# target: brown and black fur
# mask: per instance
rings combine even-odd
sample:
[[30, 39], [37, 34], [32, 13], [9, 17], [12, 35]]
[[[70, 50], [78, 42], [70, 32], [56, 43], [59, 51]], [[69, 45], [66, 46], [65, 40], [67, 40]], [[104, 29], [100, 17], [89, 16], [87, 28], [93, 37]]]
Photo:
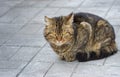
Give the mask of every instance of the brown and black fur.
[[76, 59], [79, 61], [86, 61], [90, 60], [99, 59], [109, 56], [117, 52], [117, 49], [115, 39], [115, 35], [114, 30], [112, 26], [109, 22], [98, 16], [92, 14], [86, 13], [77, 13], [75, 14], [71, 13], [71, 14], [67, 16], [62, 16], [58, 17], [48, 18], [49, 17], [45, 16], [46, 27], [44, 31], [44, 35], [46, 39], [49, 43], [55, 52], [59, 55], [61, 59], [63, 59], [67, 61], [73, 61]]

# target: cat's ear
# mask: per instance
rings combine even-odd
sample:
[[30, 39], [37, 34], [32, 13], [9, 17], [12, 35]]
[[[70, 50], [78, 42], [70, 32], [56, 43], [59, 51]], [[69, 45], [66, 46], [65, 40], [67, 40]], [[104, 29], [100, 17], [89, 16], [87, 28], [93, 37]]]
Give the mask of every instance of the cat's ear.
[[67, 19], [66, 23], [68, 24], [72, 24], [74, 19], [74, 15], [73, 12], [71, 13], [67, 16], [66, 17], [66, 21]]
[[46, 16], [45, 15], [44, 20], [46, 25], [51, 25], [53, 21], [53, 19]]

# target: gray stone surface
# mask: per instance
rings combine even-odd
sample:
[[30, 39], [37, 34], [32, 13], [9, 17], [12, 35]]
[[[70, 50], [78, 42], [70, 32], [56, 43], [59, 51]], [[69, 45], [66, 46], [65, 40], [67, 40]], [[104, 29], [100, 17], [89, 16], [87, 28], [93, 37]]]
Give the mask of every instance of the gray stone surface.
[[106, 66], [99, 66], [95, 65], [97, 66], [93, 65], [80, 65], [82, 64], [78, 65], [77, 69], [75, 70], [72, 77], [81, 77], [79, 76], [86, 77], [90, 76], [95, 77], [119, 77], [120, 76], [119, 69], [120, 71], [120, 67]]
[[[120, 0], [0, 0], [0, 77], [120, 77]], [[45, 40], [43, 34], [44, 26], [45, 28], [44, 16], [52, 17], [57, 16], [66, 15], [72, 12], [86, 12], [95, 14], [104, 18], [108, 20], [113, 26], [115, 30], [117, 46], [118, 46], [118, 53], [110, 57], [99, 60], [95, 60], [86, 62], [80, 62], [76, 61], [70, 62], [66, 62], [59, 59], [58, 55], [54, 52], [53, 51], [49, 45]]]
[[16, 54], [10, 59], [8, 60], [13, 61], [30, 61], [33, 56], [39, 51], [39, 48], [25, 47], [21, 47], [23, 48], [20, 48]]
[[33, 7], [38, 8], [42, 7], [42, 8], [47, 6], [52, 0], [24, 0], [24, 1], [17, 5], [17, 7]]
[[105, 65], [116, 66], [120, 67], [120, 61], [119, 56], [120, 58], [120, 52], [118, 52], [118, 53], [106, 59]]
[[119, 19], [120, 15], [120, 7], [112, 7], [110, 11], [108, 13], [106, 17], [108, 19], [115, 20]]
[[0, 10], [3, 10], [0, 12], [0, 16], [4, 15], [4, 13], [5, 13], [11, 8], [9, 7], [0, 7]]
[[23, 46], [34, 46], [32, 47], [37, 46], [41, 47], [46, 43], [45, 38], [44, 40], [42, 33], [41, 35], [35, 34], [36, 35], [32, 34], [33, 35], [29, 34], [17, 34], [14, 36], [5, 43], [5, 45], [10, 45]]
[[7, 1], [4, 0], [2, 1], [0, 1], [0, 6], [2, 7], [6, 6], [4, 7], [11, 7], [17, 5], [23, 1], [24, 0], [5, 0]]
[[63, 9], [59, 9], [56, 14], [56, 16], [68, 15], [69, 14], [75, 10], [76, 9], [70, 8], [61, 8]]
[[43, 30], [42, 26], [43, 27], [41, 24], [26, 24], [28, 25], [24, 26], [25, 27], [21, 29], [18, 33], [19, 34], [36, 34], [40, 31], [44, 31]]
[[46, 77], [70, 77], [72, 73], [77, 65], [77, 63], [72, 62], [74, 63], [68, 63], [70, 62], [66, 63], [68, 62], [64, 62], [60, 63], [55, 63], [48, 72], [45, 76]]
[[12, 24], [4, 23], [0, 23], [0, 33], [5, 34], [14, 34], [18, 32], [23, 26], [24, 25], [18, 24]]
[[86, 12], [95, 14], [99, 16], [103, 17], [107, 14], [106, 13], [109, 9], [105, 7], [106, 8], [100, 7], [86, 7], [88, 8], [82, 7], [83, 8], [79, 8], [75, 11], [77, 12], [81, 11], [79, 12]]
[[91, 7], [95, 8], [94, 7], [100, 8], [99, 7], [105, 8], [104, 7], [108, 8], [111, 7], [114, 1], [115, 0], [91, 0], [93, 1], [89, 0], [85, 0], [85, 2], [80, 6], [82, 7], [86, 7], [86, 8]]
[[0, 69], [16, 69], [22, 66], [21, 65], [21, 64], [25, 64], [25, 62], [17, 61], [0, 61]]
[[[0, 49], [0, 61], [9, 60], [17, 51], [20, 47], [15, 47], [5, 46], [1, 46]], [[1, 64], [1, 63], [0, 62], [0, 64]]]
[[44, 77], [44, 76], [52, 65], [52, 63], [40, 62], [33, 62], [31, 63], [30, 63], [20, 75], [19, 77]]
[[48, 46], [46, 46], [38, 53], [34, 59], [34, 61], [48, 62], [55, 62], [60, 59], [58, 57], [55, 53], [56, 52], [52, 52], [54, 51], [49, 47], [51, 46], [46, 45]]
[[82, 2], [84, 0], [56, 0], [54, 1], [50, 4], [47, 6], [54, 7], [79, 7], [79, 6]]
[[27, 63], [28, 62], [22, 62], [18, 61], [14, 62], [8, 61], [9, 62], [5, 61], [7, 62], [0, 62], [1, 63], [0, 66], [1, 67], [3, 68], [0, 68], [0, 77], [16, 77], [16, 76], [22, 69]]

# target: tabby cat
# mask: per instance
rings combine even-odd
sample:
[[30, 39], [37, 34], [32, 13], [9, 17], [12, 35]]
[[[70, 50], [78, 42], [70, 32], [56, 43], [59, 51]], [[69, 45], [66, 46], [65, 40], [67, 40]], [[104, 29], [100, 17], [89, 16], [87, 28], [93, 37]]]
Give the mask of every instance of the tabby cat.
[[73, 61], [77, 59], [79, 61], [85, 61], [99, 59], [109, 56], [117, 52], [117, 49], [115, 39], [115, 35], [114, 30], [112, 26], [109, 22], [102, 18], [98, 16], [88, 13], [72, 13], [66, 16], [62, 16], [50, 18], [46, 16], [45, 17], [45, 22], [46, 28], [45, 26], [44, 33], [45, 38], [49, 43], [50, 45], [53, 49], [59, 56], [61, 59], [69, 62]]

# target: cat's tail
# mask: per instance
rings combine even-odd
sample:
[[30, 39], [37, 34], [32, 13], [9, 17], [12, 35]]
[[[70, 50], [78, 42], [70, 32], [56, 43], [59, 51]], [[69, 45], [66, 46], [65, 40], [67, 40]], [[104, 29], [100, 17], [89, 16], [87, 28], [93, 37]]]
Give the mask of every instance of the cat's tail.
[[99, 55], [95, 52], [93, 51], [88, 52], [90, 53], [84, 52], [79, 52], [76, 54], [76, 58], [79, 62], [83, 62], [91, 60], [95, 60], [105, 58], [114, 54], [118, 51], [116, 45], [115, 44], [112, 46], [106, 46], [106, 47], [101, 49]]
[[101, 51], [100, 55], [98, 56], [97, 57], [95, 52], [91, 52], [89, 53], [90, 55], [88, 59], [88, 54], [83, 52], [80, 52], [76, 54], [76, 58], [79, 62], [83, 62], [87, 61], [100, 59], [105, 58], [112, 55], [118, 51], [115, 51], [111, 53], [105, 52], [106, 51]]

